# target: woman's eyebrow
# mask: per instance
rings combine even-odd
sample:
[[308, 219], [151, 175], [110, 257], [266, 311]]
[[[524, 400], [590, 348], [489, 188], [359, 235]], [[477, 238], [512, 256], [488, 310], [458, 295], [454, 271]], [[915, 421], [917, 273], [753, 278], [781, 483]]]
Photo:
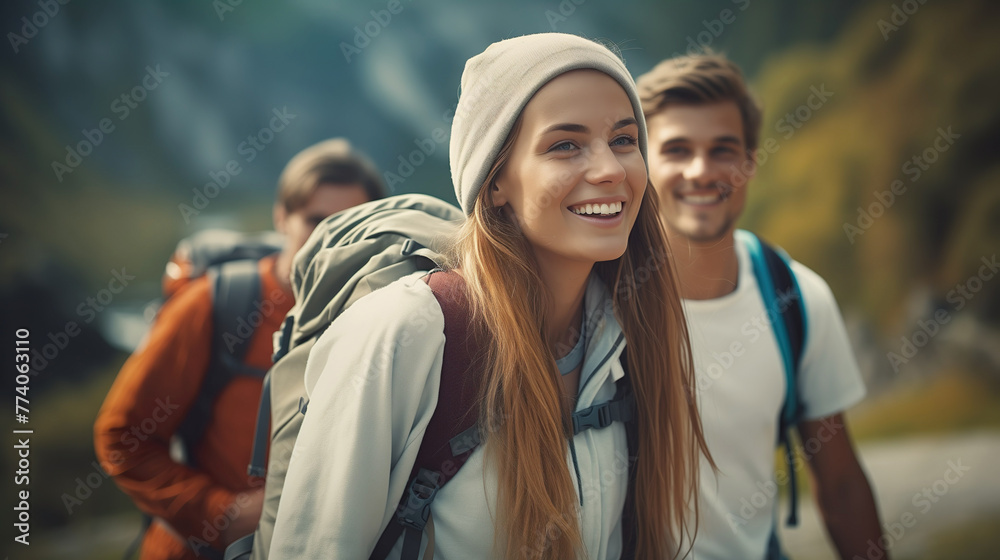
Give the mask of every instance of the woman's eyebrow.
[[[577, 133], [589, 133], [590, 129], [585, 125], [570, 123], [558, 123], [547, 128], [541, 133], [546, 134], [555, 131], [565, 131]], [[637, 125], [637, 120], [633, 117], [629, 117], [615, 122], [611, 129], [616, 130], [631, 125]]]
[[547, 128], [542, 132], [545, 134], [555, 131], [565, 131], [579, 133], [589, 133], [589, 128], [581, 124], [563, 123], [558, 123]]
[[637, 120], [633, 117], [629, 117], [624, 119], [620, 120], [613, 125], [612, 130], [616, 130], [630, 125], [638, 125]]

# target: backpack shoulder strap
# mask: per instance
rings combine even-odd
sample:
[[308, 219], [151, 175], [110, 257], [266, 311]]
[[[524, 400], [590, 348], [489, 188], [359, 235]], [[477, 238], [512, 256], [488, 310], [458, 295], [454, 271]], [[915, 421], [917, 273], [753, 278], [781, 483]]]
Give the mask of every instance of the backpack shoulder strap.
[[445, 346], [437, 406], [430, 419], [409, 478], [410, 482], [404, 494], [396, 515], [379, 538], [370, 560], [382, 560], [391, 552], [401, 533], [404, 537], [402, 560], [413, 560], [417, 558], [423, 530], [429, 518], [431, 504], [436, 494], [462, 467], [479, 443], [477, 430], [478, 412], [476, 404], [481, 382], [481, 368], [475, 367], [485, 335], [473, 327], [465, 294], [464, 280], [455, 272], [433, 272], [426, 279], [441, 307], [444, 317]]
[[248, 475], [252, 477], [266, 477], [268, 447], [270, 438], [271, 402], [271, 375], [269, 371], [263, 378], [261, 396], [259, 401], [251, 452], [251, 459], [247, 469]]
[[797, 421], [801, 408], [797, 393], [797, 376], [805, 344], [807, 323], [805, 308], [797, 282], [789, 264], [787, 255], [760, 240], [756, 235], [744, 230], [737, 230], [737, 235], [748, 250], [756, 279], [782, 356], [787, 384], [786, 398], [781, 415], [781, 422], [790, 426]]
[[183, 444], [188, 464], [194, 465], [194, 451], [204, 435], [204, 430], [211, 418], [215, 400], [232, 379], [239, 375], [261, 377], [267, 372], [248, 366], [243, 363], [253, 332], [246, 333], [240, 332], [239, 327], [244, 324], [250, 329], [251, 322], [247, 319], [254, 310], [253, 303], [260, 298], [261, 284], [257, 260], [240, 260], [225, 263], [209, 270], [208, 274], [212, 295], [213, 317], [212, 352], [208, 368], [196, 399], [177, 431]]
[[778, 442], [785, 447], [790, 477], [790, 508], [787, 522], [789, 526], [797, 526], [797, 482], [793, 462], [790, 432], [800, 419], [802, 408], [799, 392], [798, 376], [807, 334], [807, 318], [804, 302], [795, 276], [790, 267], [789, 257], [784, 252], [774, 248], [761, 240], [753, 233], [743, 230], [736, 230], [737, 239], [747, 248], [765, 307], [783, 359], [786, 382], [786, 392], [779, 418]]
[[[622, 560], [635, 560], [637, 543], [636, 480], [637, 461], [639, 452], [638, 437], [637, 414], [633, 413], [624, 423], [626, 432], [628, 455], [628, 485], [622, 517]], [[616, 382], [616, 392], [614, 400], [625, 400], [631, 402], [634, 409], [634, 395], [631, 383], [631, 372], [628, 364], [627, 348], [620, 355], [619, 360], [625, 375]]]
[[[260, 303], [262, 296], [258, 260], [239, 260], [225, 263], [210, 272], [213, 289], [213, 356], [224, 368], [237, 374], [262, 377], [266, 371], [247, 366], [244, 361], [255, 328], [251, 316], [255, 311], [254, 303]], [[241, 332], [242, 325], [250, 328], [250, 332]]]

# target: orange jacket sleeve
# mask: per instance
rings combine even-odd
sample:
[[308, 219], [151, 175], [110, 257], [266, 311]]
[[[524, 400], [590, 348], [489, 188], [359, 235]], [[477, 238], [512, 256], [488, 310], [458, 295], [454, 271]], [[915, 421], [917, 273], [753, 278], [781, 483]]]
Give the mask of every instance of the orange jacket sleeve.
[[220, 485], [205, 473], [174, 461], [169, 454], [170, 440], [196, 398], [209, 363], [211, 350], [212, 312], [210, 287], [206, 277], [197, 280], [167, 301], [161, 309], [144, 345], [127, 360], [111, 388], [99, 413], [94, 429], [95, 449], [103, 467], [119, 486], [144, 511], [167, 522], [186, 542], [191, 536], [216, 544], [205, 532], [204, 521], [220, 515], [235, 500], [235, 493]]

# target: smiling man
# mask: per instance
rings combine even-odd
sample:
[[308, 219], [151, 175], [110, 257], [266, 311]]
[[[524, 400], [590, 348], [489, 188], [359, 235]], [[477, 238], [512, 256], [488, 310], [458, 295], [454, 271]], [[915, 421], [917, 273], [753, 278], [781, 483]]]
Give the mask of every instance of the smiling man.
[[[761, 122], [760, 109], [749, 94], [739, 68], [719, 55], [694, 55], [665, 60], [637, 81], [648, 125], [650, 178], [659, 196], [661, 213], [679, 272], [696, 371], [698, 398], [706, 440], [719, 471], [702, 461], [699, 502], [700, 522], [693, 557], [701, 559], [782, 558], [776, 535], [777, 492], [774, 452], [787, 385], [781, 345], [774, 331], [781, 318], [770, 321], [750, 256], [752, 236], [736, 233], [735, 226], [746, 204], [748, 178], [753, 176]], [[788, 266], [799, 291], [805, 316], [796, 392], [800, 410], [793, 420], [804, 447], [817, 505], [833, 543], [842, 558], [866, 557], [870, 547], [879, 548], [880, 527], [871, 489], [857, 458], [841, 413], [862, 399], [865, 391], [837, 305], [828, 285], [815, 272], [792, 260]]]

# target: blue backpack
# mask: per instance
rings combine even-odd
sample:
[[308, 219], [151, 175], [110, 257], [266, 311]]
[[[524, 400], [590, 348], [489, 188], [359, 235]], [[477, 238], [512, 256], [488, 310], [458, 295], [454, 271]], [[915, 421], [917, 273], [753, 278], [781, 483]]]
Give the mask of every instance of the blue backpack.
[[[777, 444], [784, 448], [790, 480], [789, 487], [790, 506], [786, 526], [795, 527], [798, 523], [798, 502], [797, 479], [794, 467], [791, 432], [802, 419], [802, 407], [798, 389], [799, 383], [798, 379], [807, 333], [807, 313], [796, 278], [790, 267], [790, 258], [784, 251], [771, 247], [749, 231], [737, 230], [735, 234], [737, 241], [747, 248], [763, 301], [770, 320], [783, 362], [786, 381], [786, 392], [779, 418]], [[776, 532], [772, 533], [767, 559], [781, 559], [781, 555]]]

